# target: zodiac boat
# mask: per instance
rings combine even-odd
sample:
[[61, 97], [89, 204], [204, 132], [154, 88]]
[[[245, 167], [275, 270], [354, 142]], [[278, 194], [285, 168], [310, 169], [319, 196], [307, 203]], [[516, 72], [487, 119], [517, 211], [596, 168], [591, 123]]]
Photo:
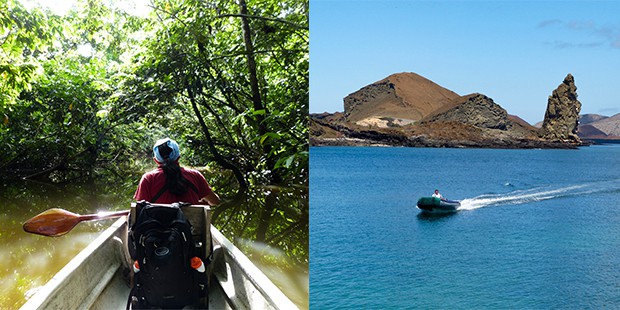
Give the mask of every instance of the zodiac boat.
[[459, 201], [450, 200], [442, 199], [435, 197], [422, 197], [417, 201], [417, 206], [422, 212], [435, 213], [447, 213], [456, 212], [461, 205]]

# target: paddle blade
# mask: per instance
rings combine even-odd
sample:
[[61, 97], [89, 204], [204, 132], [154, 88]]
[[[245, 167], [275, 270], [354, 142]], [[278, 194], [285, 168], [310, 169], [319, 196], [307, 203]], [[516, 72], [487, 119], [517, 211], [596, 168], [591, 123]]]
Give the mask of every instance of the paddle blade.
[[54, 237], [63, 235], [70, 231], [74, 227], [82, 220], [80, 215], [62, 209], [54, 208], [41, 213], [25, 222], [23, 225], [23, 229], [27, 232], [41, 235]]

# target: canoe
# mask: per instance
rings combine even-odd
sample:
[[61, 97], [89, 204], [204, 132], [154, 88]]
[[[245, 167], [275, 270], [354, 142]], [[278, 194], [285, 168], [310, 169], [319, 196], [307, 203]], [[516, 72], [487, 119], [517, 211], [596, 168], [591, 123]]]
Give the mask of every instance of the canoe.
[[[135, 221], [135, 204], [132, 204], [130, 215], [119, 219], [107, 229], [75, 257], [29, 299], [20, 309], [125, 309], [130, 290], [129, 283], [130, 260], [125, 245], [127, 234], [127, 221]], [[183, 208], [184, 213], [193, 226], [194, 240], [201, 240], [201, 256], [206, 257], [210, 254], [209, 242], [213, 239], [213, 260], [207, 269], [209, 276], [209, 291], [208, 298], [203, 298], [200, 304], [185, 308], [192, 309], [200, 308], [221, 309], [299, 309], [296, 305], [277, 288], [246, 256], [211, 224], [211, 208], [204, 206], [188, 206]]]
[[456, 212], [460, 206], [460, 202], [452, 200], [443, 200], [439, 198], [435, 197], [422, 197], [417, 201], [417, 206], [422, 212], [433, 213], [449, 213]]

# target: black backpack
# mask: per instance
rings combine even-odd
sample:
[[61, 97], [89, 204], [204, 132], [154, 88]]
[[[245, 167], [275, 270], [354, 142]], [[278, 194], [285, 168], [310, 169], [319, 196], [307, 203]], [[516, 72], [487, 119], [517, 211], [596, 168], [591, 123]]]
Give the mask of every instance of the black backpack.
[[194, 304], [207, 293], [207, 279], [203, 268], [201, 272], [191, 267], [191, 259], [197, 256], [194, 243], [192, 239], [191, 225], [185, 217], [178, 203], [169, 206], [153, 205], [143, 201], [136, 204], [136, 221], [129, 229], [129, 252], [134, 262], [134, 280], [128, 303], [134, 309], [155, 307], [168, 308], [182, 308], [187, 305]]

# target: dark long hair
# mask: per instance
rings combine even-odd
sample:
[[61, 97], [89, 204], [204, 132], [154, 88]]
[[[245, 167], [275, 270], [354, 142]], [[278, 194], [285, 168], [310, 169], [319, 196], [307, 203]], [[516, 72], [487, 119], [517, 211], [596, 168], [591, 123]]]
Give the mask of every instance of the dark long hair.
[[163, 170], [166, 177], [166, 185], [169, 192], [177, 196], [182, 195], [186, 193], [188, 189], [187, 180], [183, 176], [179, 165], [177, 160], [173, 160], [168, 157], [173, 150], [166, 144], [162, 144], [157, 147], [160, 155], [165, 161], [158, 166]]

